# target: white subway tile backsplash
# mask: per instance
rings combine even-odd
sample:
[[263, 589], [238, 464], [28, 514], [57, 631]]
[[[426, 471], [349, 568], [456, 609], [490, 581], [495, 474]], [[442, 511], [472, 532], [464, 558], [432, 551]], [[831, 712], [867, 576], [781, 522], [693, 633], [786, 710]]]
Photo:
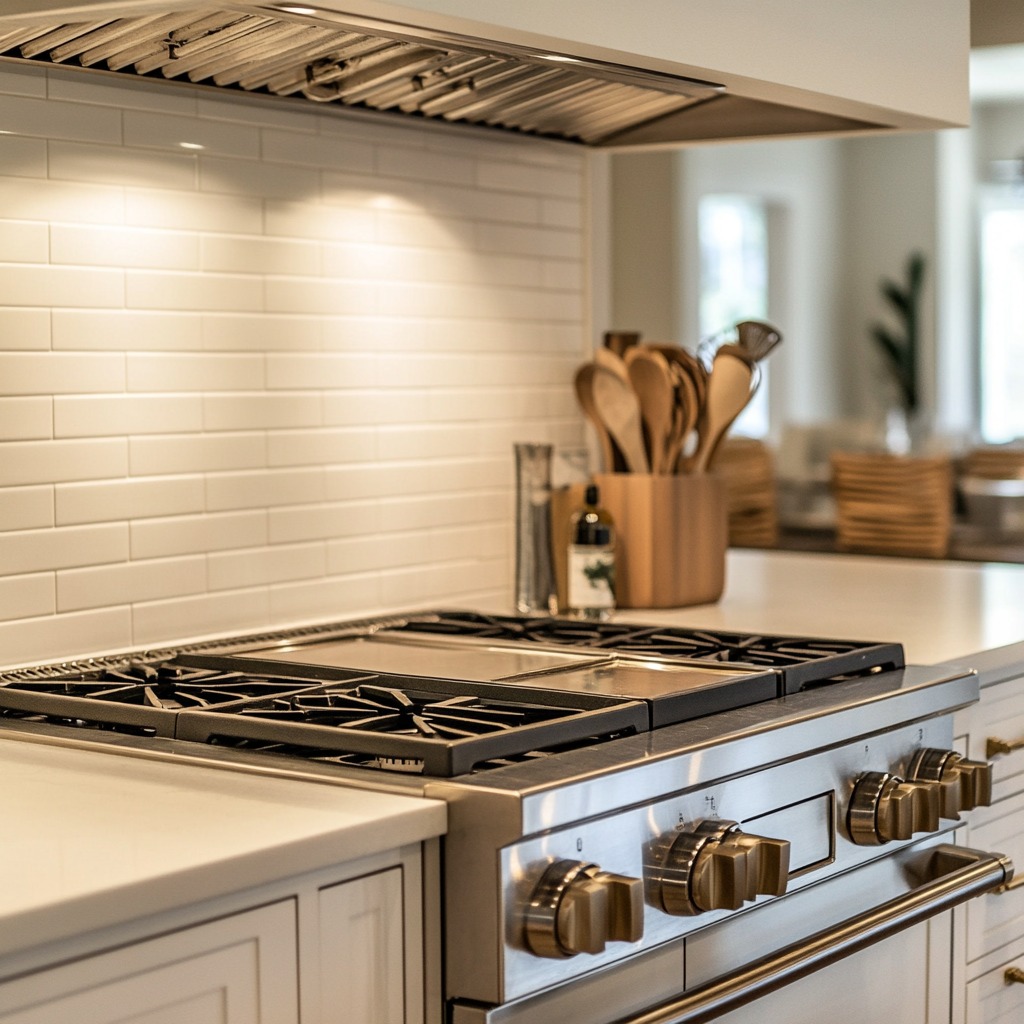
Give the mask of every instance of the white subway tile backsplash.
[[277, 506], [307, 504], [324, 500], [325, 494], [324, 471], [319, 466], [307, 469], [269, 470], [223, 474], [210, 474], [206, 481], [206, 509], [211, 512]]
[[126, 270], [125, 275], [125, 304], [131, 308], [157, 310], [248, 311], [263, 309], [263, 287], [259, 278], [252, 275], [204, 274]]
[[315, 350], [323, 347], [324, 325], [320, 318], [299, 315], [273, 314], [209, 314], [201, 316], [201, 348], [210, 351], [290, 351]]
[[5, 666], [33, 665], [43, 661], [57, 661], [113, 651], [123, 650], [134, 645], [132, 617], [131, 609], [125, 604], [86, 612], [13, 620], [0, 623], [0, 648]]
[[90, 482], [58, 484], [55, 489], [56, 525], [65, 525], [170, 516], [193, 513], [198, 514], [205, 510], [204, 478], [199, 475], [189, 476], [169, 476], [137, 477]]
[[[585, 439], [570, 381], [586, 349], [586, 156], [576, 147], [267, 98], [21, 67], [0, 70], [0, 112], [19, 134], [0, 137], [0, 611], [0, 664], [16, 664], [417, 606], [502, 600], [510, 591], [514, 472], [512, 443], [526, 438], [578, 449]], [[186, 153], [183, 140], [207, 147]]]
[[380, 612], [383, 608], [381, 594], [381, 573], [375, 572], [342, 578], [279, 584], [269, 591], [271, 621], [276, 623], [285, 622], [309, 622], [365, 616]]
[[49, 349], [51, 345], [51, 312], [47, 309], [39, 309], [8, 307], [0, 309], [0, 336], [4, 350], [42, 350]]
[[186, 391], [197, 392], [235, 390], [250, 390], [262, 387], [264, 382], [264, 359], [258, 354], [180, 353], [128, 353], [127, 358], [127, 389], [135, 392]]
[[115, 310], [54, 309], [47, 318], [47, 347], [49, 347], [50, 323], [52, 319], [52, 343], [54, 349], [103, 351], [132, 349], [137, 350], [197, 350], [201, 348], [201, 317], [196, 313], [143, 312]]
[[310, 544], [288, 544], [238, 551], [212, 553], [208, 555], [208, 583], [210, 590], [237, 589], [277, 584], [290, 581], [321, 578], [326, 575], [327, 560], [325, 546], [321, 541]]
[[203, 156], [221, 155], [257, 158], [259, 154], [259, 129], [255, 126], [234, 122], [216, 121], [151, 111], [126, 110], [122, 114], [124, 129], [124, 146], [129, 147], [143, 147], [163, 150], [176, 156], [182, 152], [182, 143], [202, 147]]
[[138, 228], [56, 224], [51, 226], [49, 258], [56, 264], [74, 264], [90, 266], [146, 268], [178, 270], [199, 269], [199, 238], [194, 234], [181, 232], [155, 231]]
[[118, 354], [84, 354], [51, 352], [13, 353], [0, 351], [0, 392], [10, 395], [25, 394], [44, 394], [121, 391], [125, 383], [124, 355]]
[[35, 529], [54, 525], [54, 487], [47, 485], [20, 487], [5, 487], [0, 494], [0, 532]]
[[125, 296], [124, 273], [120, 268], [101, 269], [85, 268], [70, 268], [52, 265], [34, 266], [8, 264], [0, 275], [0, 303], [15, 305], [62, 307], [82, 306], [94, 307], [121, 306]]
[[223, 395], [207, 395], [203, 397], [203, 424], [207, 430], [249, 430], [265, 428], [295, 428], [320, 426], [323, 421], [320, 394], [314, 391], [308, 393], [283, 394], [263, 393], [244, 395], [227, 394]]
[[257, 510], [192, 516], [183, 516], [135, 521], [131, 525], [131, 558], [136, 559], [148, 559], [179, 555], [200, 554], [205, 552], [258, 546], [267, 543], [267, 519], [265, 511]]
[[206, 560], [204, 554], [189, 557], [126, 562], [113, 565], [58, 571], [56, 575], [57, 611], [66, 612], [182, 596], [186, 597], [206, 589]]
[[181, 151], [177, 154], [156, 153], [140, 149], [126, 149], [118, 145], [105, 145], [51, 140], [48, 144], [48, 174], [51, 179], [108, 183], [131, 186], [177, 189], [194, 189], [197, 178], [197, 162], [194, 154]]
[[159, 644], [168, 636], [183, 638], [205, 638], [267, 627], [271, 624], [269, 595], [266, 588], [242, 591], [229, 591], [139, 604], [132, 608], [133, 642], [138, 645], [147, 646]]
[[160, 394], [128, 395], [124, 394], [108, 395], [57, 396], [53, 400], [52, 432], [55, 437], [89, 437], [198, 431], [203, 428], [203, 414], [202, 397], [192, 394], [164, 395]]
[[220, 231], [235, 234], [260, 232], [263, 218], [263, 204], [258, 198], [250, 196], [230, 196], [141, 188], [125, 188], [123, 198], [123, 222], [135, 226], [187, 231]]
[[47, 174], [47, 143], [45, 139], [34, 139], [4, 133], [0, 138], [0, 165], [5, 175], [39, 178], [45, 178]]
[[0, 398], [0, 441], [21, 440], [35, 440], [53, 437], [53, 399], [49, 397], [26, 397], [22, 398]]
[[319, 465], [370, 461], [376, 457], [376, 434], [373, 429], [362, 427], [350, 429], [318, 429], [302, 431], [276, 431], [267, 436], [267, 460], [269, 465], [277, 467], [307, 465]]
[[5, 574], [32, 573], [82, 566], [124, 561], [128, 556], [128, 526], [122, 523], [106, 523], [92, 525], [59, 527], [49, 529], [14, 531], [0, 534], [0, 565], [4, 566]]
[[371, 315], [378, 310], [378, 287], [374, 281], [346, 281], [324, 278], [280, 277], [270, 277], [265, 280], [266, 310], [277, 313], [309, 313], [327, 315]]
[[0, 223], [0, 263], [43, 263], [48, 261], [50, 256], [50, 246], [46, 225], [42, 223], [8, 221]]
[[5, 217], [24, 220], [97, 224], [119, 224], [125, 221], [126, 201], [124, 188], [116, 184], [103, 184], [42, 180], [9, 176], [6, 167], [0, 165], [0, 207]]
[[78, 104], [85, 103], [97, 105], [183, 115], [196, 115], [197, 99], [194, 90], [168, 89], [155, 82], [145, 80], [133, 81], [128, 89], [123, 79], [103, 77], [92, 77], [84, 89], [80, 73], [62, 68], [49, 68], [46, 73], [46, 95], [52, 99], [63, 100]]
[[[342, 135], [331, 137], [319, 134], [312, 138], [297, 134], [290, 126], [285, 130], [266, 129], [262, 133], [262, 156], [265, 161], [316, 167], [339, 172], [368, 173], [373, 171], [375, 150], [371, 144]], [[288, 121], [293, 123], [293, 114], [289, 110]], [[311, 121], [314, 132], [317, 123]]]
[[129, 458], [130, 472], [135, 476], [200, 473], [220, 470], [224, 471], [258, 467], [267, 465], [267, 447], [265, 434], [257, 432], [194, 435], [138, 436], [129, 439]]
[[582, 164], [578, 162], [574, 168], [571, 161], [567, 161], [568, 166], [526, 166], [520, 161], [500, 161], [480, 160], [477, 183], [484, 188], [535, 194], [539, 196], [569, 199], [578, 199], [582, 191]]
[[271, 273], [299, 275], [315, 275], [321, 272], [321, 249], [317, 243], [291, 239], [267, 239], [249, 236], [231, 236], [206, 234], [202, 238], [201, 267], [204, 271], [261, 274]]
[[23, 619], [52, 614], [56, 611], [54, 577], [51, 572], [26, 575], [9, 575], [0, 577], [0, 620]]
[[127, 473], [127, 444], [123, 438], [91, 440], [68, 440], [7, 442], [0, 444], [0, 487], [119, 477]]
[[0, 118], [5, 130], [20, 135], [53, 139], [66, 139], [120, 144], [122, 140], [121, 115], [120, 111], [54, 99], [43, 99], [0, 92]]

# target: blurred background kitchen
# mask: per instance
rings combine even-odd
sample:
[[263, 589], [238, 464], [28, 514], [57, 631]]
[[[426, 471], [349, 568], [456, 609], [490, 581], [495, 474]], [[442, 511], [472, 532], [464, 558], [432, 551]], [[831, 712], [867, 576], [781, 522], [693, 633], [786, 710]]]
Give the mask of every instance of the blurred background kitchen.
[[[1024, 118], [1024, 51], [1005, 4], [982, 4], [972, 26], [972, 126], [968, 129], [894, 136], [767, 141], [697, 146], [669, 152], [616, 154], [608, 172], [609, 217], [608, 322], [652, 340], [672, 339], [687, 345], [744, 317], [763, 317], [779, 326], [786, 340], [770, 357], [758, 395], [731, 432], [763, 443], [732, 443], [734, 471], [757, 475], [759, 458], [771, 459], [774, 487], [764, 483], [760, 499], [768, 526], [748, 532], [754, 543], [829, 549], [837, 544], [833, 452], [888, 452], [915, 458], [950, 457], [955, 493], [947, 543], [896, 546], [893, 552], [1018, 560], [1024, 559], [1024, 453], [1015, 441], [1024, 435]], [[922, 264], [916, 328], [916, 400], [910, 409], [874, 333], [877, 326], [901, 338], [907, 325], [882, 288], [906, 289], [910, 261]]]

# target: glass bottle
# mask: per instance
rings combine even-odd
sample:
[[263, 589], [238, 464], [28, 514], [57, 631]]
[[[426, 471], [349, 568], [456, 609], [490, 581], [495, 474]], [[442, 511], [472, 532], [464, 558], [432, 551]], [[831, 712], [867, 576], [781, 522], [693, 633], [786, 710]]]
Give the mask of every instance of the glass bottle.
[[610, 617], [615, 607], [615, 528], [611, 515], [600, 506], [600, 493], [596, 484], [589, 484], [585, 491], [584, 506], [573, 514], [570, 525], [567, 572], [567, 595], [570, 614], [580, 618], [605, 619]]
[[519, 614], [556, 614], [557, 598], [552, 553], [551, 520], [551, 476], [552, 444], [516, 443], [514, 447], [516, 466], [516, 554], [515, 606]]

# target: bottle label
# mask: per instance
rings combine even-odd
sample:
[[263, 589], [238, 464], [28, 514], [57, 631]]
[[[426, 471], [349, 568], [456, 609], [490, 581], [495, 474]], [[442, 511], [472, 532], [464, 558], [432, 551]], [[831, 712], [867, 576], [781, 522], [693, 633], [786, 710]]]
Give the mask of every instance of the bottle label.
[[568, 554], [568, 603], [571, 609], [615, 609], [614, 577], [614, 552], [612, 547], [571, 545]]

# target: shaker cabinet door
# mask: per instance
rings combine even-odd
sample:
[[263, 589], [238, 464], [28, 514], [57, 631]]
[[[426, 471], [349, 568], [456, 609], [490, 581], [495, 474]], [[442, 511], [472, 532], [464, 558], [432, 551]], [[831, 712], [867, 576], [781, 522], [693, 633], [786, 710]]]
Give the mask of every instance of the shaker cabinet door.
[[75, 961], [0, 985], [0, 1024], [255, 1024], [298, 1024], [297, 956], [294, 901], [288, 900]]
[[325, 888], [319, 893], [321, 1024], [404, 1024], [406, 1016], [403, 921], [403, 873], [400, 866]]

